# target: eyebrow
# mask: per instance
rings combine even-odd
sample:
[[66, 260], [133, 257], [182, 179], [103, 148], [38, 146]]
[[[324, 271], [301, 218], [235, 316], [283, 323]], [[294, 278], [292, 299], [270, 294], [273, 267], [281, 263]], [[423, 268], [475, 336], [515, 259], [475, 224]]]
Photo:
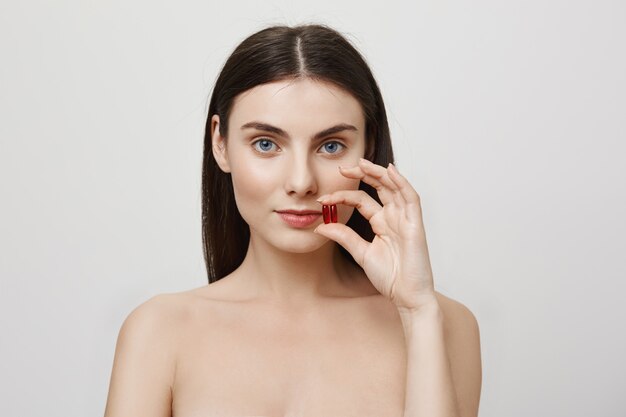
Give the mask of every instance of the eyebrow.
[[[241, 130], [245, 129], [250, 128], [256, 129], [262, 131], [270, 132], [288, 139], [290, 139], [289, 135], [283, 129], [263, 122], [253, 121], [245, 124], [241, 126]], [[347, 130], [352, 131], [359, 131], [356, 127], [352, 125], [343, 123], [338, 124], [323, 130], [315, 134], [312, 139], [316, 141], [333, 134]]]

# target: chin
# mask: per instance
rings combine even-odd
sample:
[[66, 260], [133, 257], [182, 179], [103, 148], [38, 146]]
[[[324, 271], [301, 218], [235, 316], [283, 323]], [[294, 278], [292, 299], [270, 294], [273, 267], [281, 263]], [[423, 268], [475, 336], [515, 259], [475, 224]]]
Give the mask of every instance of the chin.
[[279, 236], [275, 236], [270, 242], [276, 247], [286, 252], [295, 253], [310, 253], [318, 250], [327, 243], [327, 239], [320, 235], [317, 235], [310, 230], [306, 229], [311, 236], [304, 235], [305, 231], [300, 231], [301, 236], [281, 239]]

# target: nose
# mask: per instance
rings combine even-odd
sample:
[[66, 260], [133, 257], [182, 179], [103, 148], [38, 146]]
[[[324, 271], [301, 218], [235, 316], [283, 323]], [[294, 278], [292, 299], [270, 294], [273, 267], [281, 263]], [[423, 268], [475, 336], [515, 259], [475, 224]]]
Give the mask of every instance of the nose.
[[285, 189], [288, 194], [303, 197], [309, 195], [314, 195], [317, 191], [317, 176], [309, 160], [305, 157], [293, 158], [285, 173]]

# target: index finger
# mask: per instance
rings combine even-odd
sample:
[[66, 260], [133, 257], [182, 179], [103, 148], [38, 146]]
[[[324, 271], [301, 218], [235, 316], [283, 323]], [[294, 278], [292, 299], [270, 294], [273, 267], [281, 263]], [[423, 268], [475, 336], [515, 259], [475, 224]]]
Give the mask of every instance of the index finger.
[[317, 200], [321, 204], [344, 204], [355, 207], [360, 212], [363, 217], [369, 221], [373, 215], [382, 210], [382, 206], [368, 194], [362, 190], [339, 190], [325, 196], [323, 199]]

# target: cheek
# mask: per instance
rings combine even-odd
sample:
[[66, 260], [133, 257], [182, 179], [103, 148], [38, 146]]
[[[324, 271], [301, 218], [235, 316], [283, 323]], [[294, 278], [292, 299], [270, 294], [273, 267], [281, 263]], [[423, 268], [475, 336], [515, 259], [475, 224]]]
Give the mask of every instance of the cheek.
[[359, 190], [360, 179], [356, 179], [348, 178], [341, 174], [341, 172], [335, 167], [336, 174], [330, 179], [331, 183], [328, 184], [328, 188], [333, 191], [342, 190]]
[[265, 201], [267, 197], [276, 186], [275, 181], [270, 175], [252, 164], [237, 164], [236, 168], [232, 169], [231, 176], [233, 183], [233, 187], [236, 201], [242, 215], [245, 219], [245, 214], [254, 214], [254, 207], [258, 207], [259, 203]]

